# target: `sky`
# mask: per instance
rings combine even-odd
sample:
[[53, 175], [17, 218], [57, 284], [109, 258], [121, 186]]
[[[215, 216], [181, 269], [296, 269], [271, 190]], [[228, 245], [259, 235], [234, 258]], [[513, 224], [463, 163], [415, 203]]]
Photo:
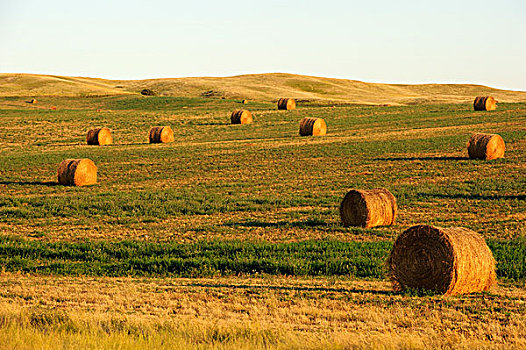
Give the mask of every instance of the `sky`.
[[200, 76], [228, 76], [244, 74], [279, 72], [389, 83], [473, 83], [508, 89], [526, 91], [526, 0], [441, 0], [366, 0], [282, 1], [276, 0], [254, 1], [223, 0], [219, 1], [135, 0], [120, 1], [104, 0], [77, 1], [65, 0], [0, 0], [0, 73], [30, 73], [96, 77], [112, 79], [137, 79]]

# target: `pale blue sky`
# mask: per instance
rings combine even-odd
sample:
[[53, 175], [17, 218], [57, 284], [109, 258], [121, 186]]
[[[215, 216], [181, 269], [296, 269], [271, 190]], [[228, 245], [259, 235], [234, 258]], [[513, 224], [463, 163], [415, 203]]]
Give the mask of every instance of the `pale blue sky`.
[[51, 0], [0, 0], [0, 72], [20, 72], [127, 79], [197, 76], [223, 76], [252, 73], [283, 72], [361, 80], [371, 82], [411, 83], [430, 82], [466, 82], [526, 91], [526, 0], [466, 0], [418, 1], [414, 0], [312, 1], [245, 0], [199, 1], [130, 0], [126, 1], [96, 0], [81, 1]]

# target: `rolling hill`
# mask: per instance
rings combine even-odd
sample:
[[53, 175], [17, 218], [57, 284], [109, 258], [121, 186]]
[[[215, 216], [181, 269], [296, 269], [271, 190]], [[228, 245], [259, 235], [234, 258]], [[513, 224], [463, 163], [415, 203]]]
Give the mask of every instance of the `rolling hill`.
[[144, 88], [153, 89], [158, 95], [166, 96], [202, 97], [274, 101], [281, 97], [293, 97], [299, 100], [320, 101], [339, 103], [378, 104], [462, 103], [471, 102], [476, 95], [492, 95], [500, 102], [526, 102], [526, 92], [502, 90], [480, 85], [464, 84], [392, 84], [368, 83], [354, 80], [338, 79], [278, 73], [244, 75], [228, 77], [200, 77], [136, 80], [111, 80], [92, 78], [29, 74], [5, 74], [0, 74], [0, 96], [29, 96], [33, 97], [44, 96], [105, 96], [129, 94], [138, 94]]

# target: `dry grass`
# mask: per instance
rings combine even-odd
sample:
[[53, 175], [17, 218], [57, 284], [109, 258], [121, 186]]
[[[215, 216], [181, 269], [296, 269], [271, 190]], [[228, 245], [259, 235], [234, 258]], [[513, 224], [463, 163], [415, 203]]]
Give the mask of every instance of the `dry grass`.
[[99, 96], [129, 94], [138, 94], [145, 87], [155, 91], [164, 96], [180, 96], [191, 97], [208, 96], [238, 99], [244, 98], [257, 101], [275, 101], [277, 96], [291, 96], [301, 100], [341, 102], [376, 105], [381, 104], [402, 105], [416, 103], [472, 103], [474, 95], [491, 95], [501, 102], [526, 102], [526, 92], [499, 90], [479, 85], [459, 84], [431, 84], [411, 85], [368, 83], [353, 80], [337, 79], [277, 73], [272, 74], [257, 74], [228, 77], [206, 77], [136, 80], [107, 80], [95, 78], [70, 77], [27, 74], [0, 74], [0, 96]]
[[499, 288], [490, 294], [453, 298], [408, 296], [390, 293], [390, 284], [382, 282], [362, 282], [336, 279], [254, 278], [178, 279], [78, 278], [44, 277], [4, 274], [0, 278], [1, 293], [0, 298], [0, 344], [18, 344], [19, 348], [49, 348], [82, 344], [89, 348], [114, 348], [120, 341], [124, 348], [153, 348], [168, 344], [175, 348], [195, 347], [208, 348], [269, 348], [274, 349], [373, 348], [520, 348], [526, 346], [526, 293], [523, 289]]

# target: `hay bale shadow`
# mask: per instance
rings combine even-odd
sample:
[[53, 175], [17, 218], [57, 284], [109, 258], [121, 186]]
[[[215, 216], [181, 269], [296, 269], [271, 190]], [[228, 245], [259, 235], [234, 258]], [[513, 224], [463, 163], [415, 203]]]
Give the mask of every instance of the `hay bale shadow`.
[[324, 226], [328, 226], [330, 225], [322, 221], [313, 219], [311, 219], [304, 221], [297, 221], [293, 222], [287, 221], [272, 222], [250, 221], [239, 222], [227, 223], [223, 224], [223, 226], [232, 227], [249, 227], [272, 228], [281, 228], [285, 227], [302, 228], [308, 228]]
[[59, 186], [59, 182], [49, 181], [0, 181], [0, 185], [25, 185], [44, 186], [50, 186], [48, 187], [55, 186]]
[[443, 156], [440, 156], [436, 157], [382, 157], [374, 158], [374, 160], [385, 161], [409, 161], [422, 160], [420, 161], [431, 160], [445, 161], [456, 160], [469, 160], [469, 158], [467, 157], [457, 157]]
[[297, 291], [320, 292], [332, 292], [353, 293], [362, 294], [367, 293], [379, 295], [385, 295], [389, 296], [394, 295], [400, 295], [400, 292], [392, 291], [356, 288], [342, 288], [320, 287], [283, 286], [262, 285], [226, 284], [200, 283], [192, 283], [184, 285], [190, 287], [215, 288], [229, 288], [234, 290], [239, 289], [249, 289], [272, 290]]
[[467, 194], [455, 194], [433, 193], [418, 193], [417, 196], [427, 198], [453, 199], [460, 199], [483, 200], [526, 200], [526, 195], [489, 195], [471, 194], [473, 193]]

